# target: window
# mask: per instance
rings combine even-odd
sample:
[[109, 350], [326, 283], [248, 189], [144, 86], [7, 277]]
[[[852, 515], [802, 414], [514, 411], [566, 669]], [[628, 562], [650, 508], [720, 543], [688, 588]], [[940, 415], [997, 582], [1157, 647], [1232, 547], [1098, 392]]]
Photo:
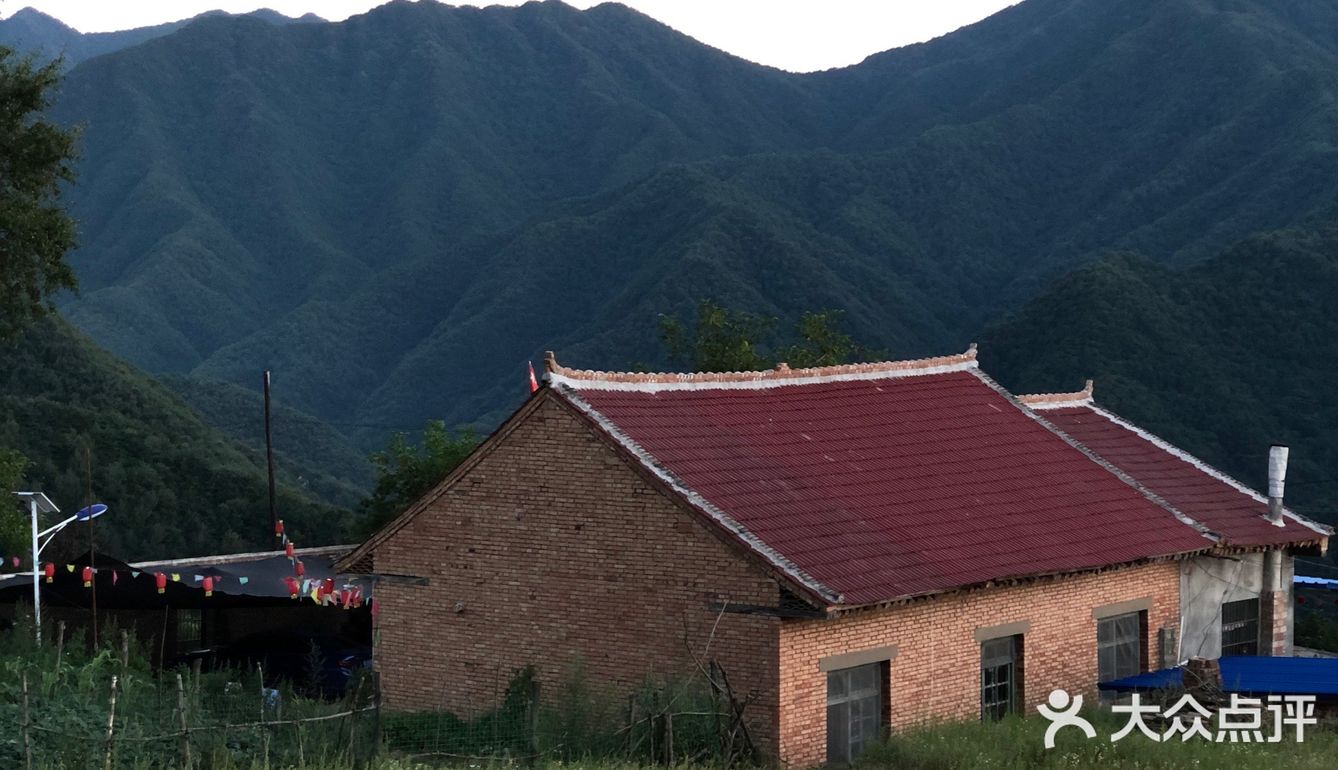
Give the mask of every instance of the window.
[[1017, 711], [1021, 700], [1021, 675], [1022, 635], [1015, 635], [982, 641], [981, 646], [981, 715], [984, 720], [998, 720], [1006, 715]]
[[1259, 598], [1253, 598], [1239, 601], [1227, 602], [1222, 605], [1222, 622], [1221, 629], [1222, 645], [1221, 656], [1240, 655], [1258, 655], [1259, 645]]
[[1098, 619], [1097, 630], [1098, 682], [1106, 682], [1138, 674], [1145, 670], [1143, 657], [1145, 621], [1145, 612], [1134, 612]]
[[884, 697], [888, 675], [888, 663], [881, 662], [828, 672], [827, 723], [827, 758], [829, 763], [844, 763], [852, 761], [869, 745], [878, 739], [883, 723], [885, 707]]
[[175, 613], [176, 629], [176, 648], [179, 653], [186, 653], [199, 649], [203, 638], [203, 611], [199, 609], [178, 609]]

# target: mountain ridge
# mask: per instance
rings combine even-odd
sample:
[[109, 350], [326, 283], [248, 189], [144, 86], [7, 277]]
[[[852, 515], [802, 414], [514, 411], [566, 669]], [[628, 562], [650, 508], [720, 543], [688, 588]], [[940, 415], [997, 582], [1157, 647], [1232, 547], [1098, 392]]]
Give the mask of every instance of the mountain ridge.
[[[1338, 53], [1323, 31], [1336, 12], [1320, 3], [1030, 0], [929, 43], [874, 55], [858, 66], [798, 76], [743, 62], [613, 3], [582, 12], [554, 2], [485, 10], [399, 2], [338, 24], [269, 26], [247, 19], [204, 19], [172, 34], [73, 68], [56, 113], [87, 125], [82, 184], [70, 198], [84, 225], [85, 247], [73, 259], [86, 290], [61, 307], [108, 348], [153, 371], [208, 377], [252, 388], [262, 368], [282, 372], [299, 409], [344, 424], [494, 423], [522, 393], [524, 360], [548, 349], [599, 368], [655, 363], [657, 315], [683, 311], [705, 295], [742, 308], [790, 317], [805, 309], [844, 308], [854, 336], [897, 357], [958, 348], [998, 314], [1020, 307], [1055, 278], [1111, 249], [1135, 249], [1167, 264], [1190, 263], [1253, 231], [1285, 226], [1338, 198], [1338, 152], [1326, 138], [1338, 89]], [[381, 446], [385, 433], [354, 431], [365, 449]]]

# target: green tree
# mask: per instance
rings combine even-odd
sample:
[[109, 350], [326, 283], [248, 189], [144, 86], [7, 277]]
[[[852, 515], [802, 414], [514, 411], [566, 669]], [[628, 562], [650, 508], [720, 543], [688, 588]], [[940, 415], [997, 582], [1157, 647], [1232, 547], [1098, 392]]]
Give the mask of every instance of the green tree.
[[396, 434], [389, 443], [386, 450], [372, 455], [371, 460], [377, 470], [378, 478], [373, 494], [361, 504], [361, 509], [365, 517], [362, 523], [363, 534], [370, 534], [404, 510], [443, 479], [475, 449], [479, 441], [471, 431], [451, 432], [442, 421], [435, 420], [426, 423], [420, 444], [411, 444], [404, 433]]
[[[27, 458], [15, 450], [0, 448], [0, 495], [4, 495], [5, 501], [0, 503], [0, 556], [27, 552], [27, 540], [30, 535], [27, 517], [10, 493], [18, 489], [29, 464]], [[7, 571], [12, 565], [8, 563], [0, 563], [0, 571]]]
[[59, 80], [59, 61], [36, 67], [31, 58], [20, 58], [10, 49], [0, 46], [0, 338], [14, 337], [27, 323], [51, 310], [51, 297], [60, 290], [76, 288], [76, 279], [64, 256], [75, 244], [75, 224], [59, 202], [61, 184], [73, 180], [74, 133], [44, 119], [43, 115], [50, 103], [50, 93]]
[[793, 368], [837, 365], [880, 357], [880, 353], [856, 344], [840, 327], [841, 311], [804, 312], [800, 317], [788, 342], [776, 345], [771, 344], [778, 321], [774, 318], [722, 307], [711, 300], [702, 300], [698, 305], [694, 325], [673, 316], [662, 316], [660, 322], [661, 338], [673, 362], [692, 370], [710, 372], [763, 370], [783, 361]]

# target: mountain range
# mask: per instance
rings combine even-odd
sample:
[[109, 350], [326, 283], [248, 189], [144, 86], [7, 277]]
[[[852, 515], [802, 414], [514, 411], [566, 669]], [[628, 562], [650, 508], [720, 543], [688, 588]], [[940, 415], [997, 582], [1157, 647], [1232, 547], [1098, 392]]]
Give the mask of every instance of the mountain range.
[[[302, 462], [327, 490], [359, 485], [356, 456], [431, 418], [490, 428], [526, 395], [525, 363], [551, 348], [569, 364], [600, 369], [668, 363], [656, 335], [660, 314], [687, 314], [699, 299], [791, 320], [806, 310], [840, 309], [850, 335], [895, 357], [956, 351], [978, 337], [1004, 384], [1019, 390], [1069, 388], [1094, 375], [1113, 406], [1231, 471], [1252, 479], [1253, 455], [1273, 432], [1294, 437], [1301, 462], [1328, 462], [1338, 431], [1310, 426], [1309, 390], [1294, 374], [1313, 371], [1300, 346], [1268, 342], [1296, 327], [1322, 331], [1324, 302], [1335, 294], [1327, 218], [1338, 198], [1338, 7], [1319, 0], [1029, 0], [933, 41], [877, 54], [852, 67], [798, 76], [742, 61], [615, 3], [579, 11], [555, 1], [489, 9], [397, 1], [339, 23], [278, 24], [266, 17], [208, 15], [77, 58], [63, 42], [70, 68], [53, 113], [82, 132], [78, 183], [67, 192], [83, 245], [72, 257], [83, 291], [60, 300], [62, 314], [104, 348], [163, 379], [234, 440], [254, 441], [255, 427], [236, 428], [235, 410], [253, 407], [260, 371], [272, 368], [282, 401], [322, 436]], [[1285, 274], [1311, 266], [1303, 305], [1232, 288], [1275, 262]], [[1243, 412], [1230, 430], [1217, 424], [1226, 407]], [[1274, 379], [1249, 371], [1267, 360]]]
[[[108, 504], [111, 510], [96, 529], [98, 547], [127, 560], [244, 551], [272, 546], [264, 456], [221, 434], [161, 383], [101, 350], [61, 319], [49, 319], [26, 331], [17, 341], [0, 343], [0, 446], [20, 451], [32, 464], [26, 475], [68, 514], [84, 506], [91, 491], [94, 500]], [[278, 457], [276, 509], [294, 540], [306, 546], [346, 541], [352, 529], [348, 495], [341, 499], [320, 473], [281, 453]], [[276, 413], [276, 442], [293, 447], [304, 437], [303, 425]], [[86, 536], [64, 535], [52, 544], [65, 558], [87, 548]]]
[[[200, 18], [232, 15], [222, 11], [213, 11], [191, 18], [152, 26], [109, 32], [83, 33], [40, 11], [27, 6], [0, 22], [0, 44], [16, 50], [31, 52], [48, 59], [62, 57], [67, 65], [72, 66], [90, 58], [132, 46], [154, 38], [169, 34]], [[309, 23], [325, 21], [312, 13], [295, 19], [269, 9], [261, 9], [243, 15], [271, 23], [280, 24], [296, 22]]]
[[340, 23], [277, 25], [246, 17], [207, 17], [166, 35], [85, 62], [70, 71], [55, 111], [61, 120], [84, 127], [80, 182], [69, 195], [85, 244], [73, 258], [84, 292], [62, 303], [66, 316], [108, 349], [153, 372], [187, 374], [252, 387], [266, 366], [285, 377], [289, 402], [376, 447], [390, 427], [496, 421], [523, 394], [524, 361], [551, 347], [577, 363], [606, 368], [653, 360], [655, 319], [709, 294], [723, 303], [786, 316], [811, 308], [842, 307], [857, 337], [900, 356], [962, 347], [986, 321], [1034, 296], [1050, 279], [1108, 249], [1133, 248], [1164, 264], [1191, 261], [1249, 232], [1288, 225], [1338, 193], [1338, 153], [1329, 141], [1338, 84], [1332, 6], [1318, 2], [1030, 0], [936, 41], [879, 54], [854, 67], [809, 75], [787, 74], [730, 57], [617, 4], [579, 11], [555, 2], [478, 9], [398, 1]]

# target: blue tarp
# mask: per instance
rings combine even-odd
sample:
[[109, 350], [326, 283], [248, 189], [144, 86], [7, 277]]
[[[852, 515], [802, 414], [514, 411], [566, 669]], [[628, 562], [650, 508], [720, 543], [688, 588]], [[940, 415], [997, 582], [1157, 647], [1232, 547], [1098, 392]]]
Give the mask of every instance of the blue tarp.
[[[1230, 656], [1219, 659], [1224, 692], [1255, 696], [1276, 695], [1310, 695], [1338, 697], [1338, 658], [1257, 657], [1253, 656]], [[1174, 689], [1182, 687], [1183, 673], [1181, 668], [1177, 667], [1132, 676], [1098, 684], [1101, 691], [1128, 692]]]
[[1326, 578], [1310, 576], [1297, 575], [1293, 577], [1294, 584], [1310, 587], [1320, 587], [1334, 589], [1338, 590], [1338, 578]]

